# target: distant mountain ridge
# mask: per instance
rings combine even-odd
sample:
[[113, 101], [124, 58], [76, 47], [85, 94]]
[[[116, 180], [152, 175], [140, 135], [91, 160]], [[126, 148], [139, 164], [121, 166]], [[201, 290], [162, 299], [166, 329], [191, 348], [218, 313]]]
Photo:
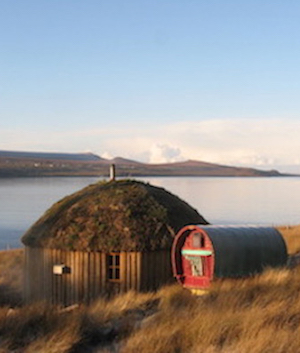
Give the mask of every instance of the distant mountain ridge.
[[225, 176], [229, 177], [236, 176], [285, 176], [289, 174], [282, 174], [275, 170], [265, 171], [252, 168], [246, 168], [222, 165], [206, 162], [193, 160], [189, 160], [181, 162], [156, 164], [149, 164], [119, 157], [111, 159], [106, 159], [92, 153], [65, 153], [10, 151], [0, 150], [0, 177], [49, 176], [109, 176], [109, 164], [116, 164], [117, 176], [124, 177], [147, 176]]
[[87, 160], [91, 161], [93, 160], [95, 161], [102, 160], [102, 158], [94, 154], [90, 153], [63, 153], [41, 152], [35, 152], [13, 151], [6, 151], [0, 150], [0, 158], [2, 157], [13, 158], [22, 158], [41, 159], [64, 160], [76, 160], [81, 161]]

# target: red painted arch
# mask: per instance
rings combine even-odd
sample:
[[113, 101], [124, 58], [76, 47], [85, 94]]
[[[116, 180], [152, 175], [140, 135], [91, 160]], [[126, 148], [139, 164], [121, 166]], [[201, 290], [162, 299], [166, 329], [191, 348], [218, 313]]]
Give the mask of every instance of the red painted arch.
[[173, 273], [178, 282], [187, 288], [194, 289], [208, 288], [214, 276], [214, 253], [212, 244], [210, 239], [205, 231], [196, 225], [190, 225], [181, 229], [174, 239], [171, 253], [172, 259], [172, 265]]

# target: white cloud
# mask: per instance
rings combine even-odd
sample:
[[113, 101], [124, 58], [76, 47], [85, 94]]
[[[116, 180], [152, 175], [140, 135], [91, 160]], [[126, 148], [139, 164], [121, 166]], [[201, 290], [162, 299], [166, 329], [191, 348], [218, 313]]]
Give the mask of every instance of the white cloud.
[[184, 160], [184, 158], [182, 157], [180, 149], [176, 147], [169, 145], [156, 143], [151, 146], [149, 156], [149, 162], [152, 163], [162, 163], [175, 162]]
[[300, 141], [299, 137], [300, 126], [300, 122], [293, 120], [284, 120], [274, 119], [272, 120], [230, 119], [224, 120], [211, 120], [195, 123], [191, 123], [185, 122], [177, 124], [174, 129], [175, 137], [180, 143], [180, 148], [183, 154], [192, 158], [206, 160], [213, 162], [227, 164], [250, 165], [292, 164], [298, 158], [300, 149]]
[[194, 159], [223, 164], [236, 165], [272, 167], [276, 165], [292, 165], [299, 164], [300, 156], [300, 122], [292, 119], [271, 119], [265, 120], [243, 119], [220, 119], [218, 120], [186, 121], [157, 125], [152, 124], [120, 125], [119, 126], [106, 124], [106, 127], [77, 130], [59, 131], [26, 131], [17, 129], [0, 131], [0, 149], [57, 151], [74, 152], [89, 150], [102, 156], [112, 157], [119, 156], [154, 163], [174, 162], [185, 159]]

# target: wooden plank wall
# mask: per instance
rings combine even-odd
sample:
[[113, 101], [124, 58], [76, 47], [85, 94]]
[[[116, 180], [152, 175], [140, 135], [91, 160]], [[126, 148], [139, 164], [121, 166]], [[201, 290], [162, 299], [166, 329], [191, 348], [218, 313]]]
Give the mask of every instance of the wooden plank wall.
[[26, 248], [25, 257], [25, 300], [28, 302], [39, 300], [43, 297], [43, 290], [44, 284], [43, 279], [44, 265], [43, 258], [39, 249], [29, 249], [28, 252]]
[[[155, 290], [172, 279], [172, 275], [169, 251], [159, 251], [147, 253], [133, 252], [124, 252], [120, 253], [120, 279], [119, 283], [110, 283], [107, 278], [106, 259], [106, 254], [99, 252], [61, 251], [63, 250], [36, 248], [31, 248], [27, 247], [25, 251], [25, 298], [27, 302], [42, 300], [47, 300], [54, 304], [71, 305], [75, 303], [84, 302], [88, 303], [100, 296], [108, 296], [110, 290], [124, 292], [131, 289], [139, 291]], [[53, 274], [53, 265], [64, 264], [70, 268], [70, 273], [59, 275]]]
[[172, 271], [171, 260], [171, 254], [169, 250], [158, 250], [160, 251], [146, 252], [141, 254], [142, 258], [141, 268], [142, 274], [140, 288], [141, 291], [147, 291], [156, 290], [163, 285], [175, 282]]

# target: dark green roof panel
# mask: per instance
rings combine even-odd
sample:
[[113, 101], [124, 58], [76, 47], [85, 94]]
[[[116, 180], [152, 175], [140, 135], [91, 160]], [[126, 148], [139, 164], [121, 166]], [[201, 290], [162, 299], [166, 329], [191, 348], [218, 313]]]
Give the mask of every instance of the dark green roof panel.
[[246, 276], [250, 274], [259, 273], [265, 268], [283, 266], [287, 263], [287, 254], [286, 245], [280, 233], [275, 228], [269, 227], [246, 226], [242, 227], [198, 226], [204, 230], [210, 239], [213, 245], [215, 262], [214, 275], [217, 277], [239, 277]]

